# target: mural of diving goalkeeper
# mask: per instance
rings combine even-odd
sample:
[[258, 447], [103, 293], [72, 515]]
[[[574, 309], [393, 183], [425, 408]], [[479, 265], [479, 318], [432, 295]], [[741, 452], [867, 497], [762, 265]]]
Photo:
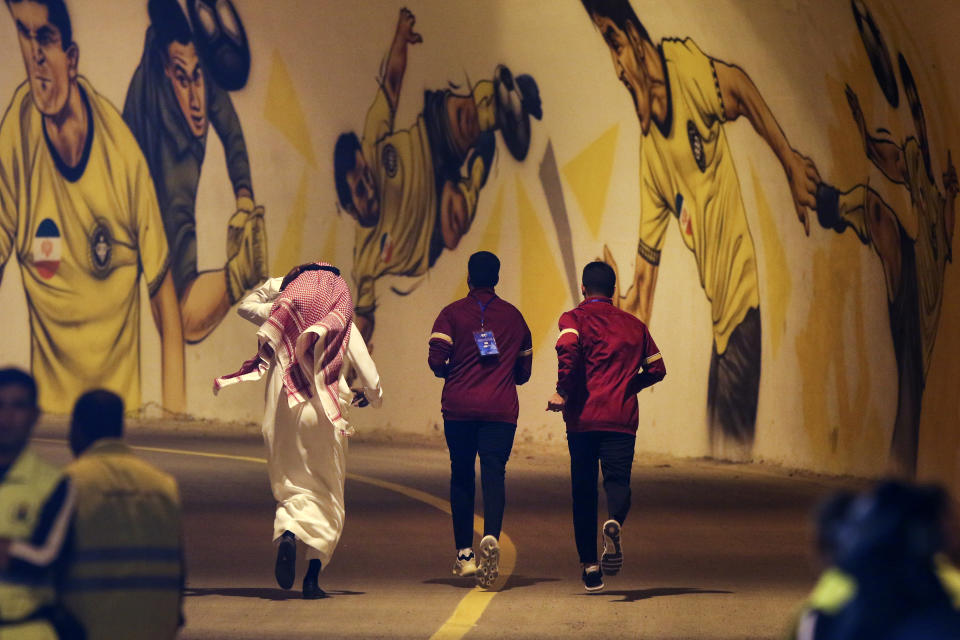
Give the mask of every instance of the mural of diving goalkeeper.
[[942, 177], [945, 196], [939, 190], [932, 172], [925, 117], [913, 76], [904, 57], [899, 54], [898, 65], [906, 97], [914, 122], [916, 136], [909, 137], [901, 144], [871, 135], [856, 93], [847, 86], [847, 98], [868, 157], [887, 179], [906, 188], [910, 194], [911, 206], [908, 211], [896, 211], [885, 202], [878, 193], [866, 184], [860, 184], [843, 193], [825, 183], [819, 185], [817, 195], [817, 214], [821, 226], [842, 233], [850, 227], [863, 244], [872, 247], [882, 263], [887, 291], [889, 317], [898, 376], [898, 403], [891, 444], [891, 460], [898, 471], [911, 475], [916, 473], [922, 396], [940, 318], [946, 262], [952, 262], [952, 244], [955, 216], [955, 199], [960, 189], [956, 170], [948, 150], [946, 171]]
[[395, 130], [394, 121], [407, 61], [408, 46], [422, 42], [422, 36], [414, 30], [415, 17], [408, 9], [401, 9], [395, 35], [381, 73], [378, 90], [366, 118], [362, 141], [354, 132], [340, 134], [334, 152], [335, 181], [340, 204], [357, 223], [354, 252], [355, 322], [368, 342], [373, 332], [376, 304], [375, 281], [386, 275], [418, 277], [431, 268], [444, 249], [455, 249], [474, 219], [479, 193], [488, 176], [495, 149], [495, 130], [499, 129], [511, 156], [521, 161], [526, 157], [530, 141], [530, 117], [543, 118], [537, 85], [530, 75], [513, 76], [507, 66], [497, 66], [492, 80], [479, 81], [468, 95], [458, 95], [449, 90], [425, 91], [423, 110], [408, 129]]
[[[122, 115], [146, 157], [155, 186], [170, 251], [171, 270], [182, 314], [185, 341], [195, 343], [205, 339], [246, 291], [267, 277], [267, 247], [263, 207], [254, 205], [250, 165], [241, 125], [227, 89], [241, 89], [249, 70], [249, 52], [242, 26], [230, 1], [225, 3], [226, 11], [212, 11], [208, 0], [189, 0], [194, 29], [176, 0], [148, 0], [150, 24], [146, 32], [143, 55], [129, 85]], [[237, 205], [227, 227], [227, 261], [223, 269], [197, 272], [196, 197], [210, 123], [221, 140]], [[226, 41], [225, 46], [211, 39], [211, 35]], [[239, 56], [229, 48], [237, 48], [248, 57]]]

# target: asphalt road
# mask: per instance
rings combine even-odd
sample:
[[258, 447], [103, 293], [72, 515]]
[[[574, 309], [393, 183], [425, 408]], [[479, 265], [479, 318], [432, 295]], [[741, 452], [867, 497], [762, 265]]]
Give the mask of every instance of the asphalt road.
[[[296, 588], [285, 592], [273, 581], [272, 506], [261, 442], [255, 435], [215, 435], [196, 432], [165, 433], [160, 429], [131, 429], [129, 440], [147, 460], [173, 474], [179, 482], [184, 506], [188, 572], [183, 639], [416, 638], [781, 638], [792, 614], [817, 575], [811, 551], [810, 510], [819, 498], [855, 481], [789, 474], [756, 466], [662, 459], [636, 461], [633, 479], [633, 508], [623, 530], [625, 566], [620, 576], [606, 578], [606, 590], [593, 595], [583, 592], [573, 538], [567, 460], [561, 451], [540, 452], [527, 444], [516, 448], [507, 469], [507, 507], [503, 530], [515, 549], [514, 565], [495, 593], [477, 591], [470, 580], [451, 576], [454, 551], [447, 501], [449, 464], [440, 439], [415, 445], [353, 440], [349, 451], [345, 531], [332, 561], [320, 578], [331, 598], [303, 601], [299, 589], [305, 563], [299, 558]], [[60, 464], [70, 459], [59, 428], [47, 426], [38, 432], [37, 451]]]

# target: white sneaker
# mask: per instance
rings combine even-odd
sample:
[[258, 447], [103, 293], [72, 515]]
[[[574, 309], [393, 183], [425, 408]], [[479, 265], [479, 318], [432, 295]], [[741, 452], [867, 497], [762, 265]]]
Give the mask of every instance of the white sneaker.
[[477, 572], [477, 566], [474, 553], [472, 549], [458, 551], [456, 562], [452, 573], [457, 576], [466, 577], [474, 576]]
[[604, 549], [600, 561], [600, 565], [604, 574], [609, 575], [617, 575], [621, 569], [623, 564], [623, 559], [621, 541], [621, 526], [616, 520], [610, 519], [603, 524], [603, 530]]
[[487, 535], [482, 538], [479, 547], [478, 557], [479, 561], [477, 567], [476, 578], [478, 586], [487, 589], [491, 587], [497, 579], [499, 575], [499, 562], [500, 550], [498, 541], [493, 535]]

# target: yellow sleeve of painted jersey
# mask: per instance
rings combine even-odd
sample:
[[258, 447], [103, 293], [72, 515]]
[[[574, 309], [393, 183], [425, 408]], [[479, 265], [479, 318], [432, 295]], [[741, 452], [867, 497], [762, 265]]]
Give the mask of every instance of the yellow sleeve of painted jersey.
[[709, 124], [716, 120], [725, 121], [725, 111], [715, 70], [713, 60], [701, 50], [690, 37], [680, 41], [676, 40], [664, 42], [664, 54], [675, 63], [678, 73], [670, 78], [671, 90], [678, 94], [685, 95], [693, 109], [697, 111], [705, 123]]
[[670, 216], [670, 209], [662, 189], [651, 166], [658, 161], [653, 145], [648, 141], [642, 143], [650, 147], [646, 151], [641, 147], [640, 172], [640, 223], [638, 253], [641, 257], [654, 266], [658, 265], [660, 260], [660, 253], [664, 243]]
[[152, 179], [145, 160], [132, 134], [128, 134], [128, 140], [136, 147], [129, 152], [132, 158], [136, 158], [130, 172], [127, 188], [131, 198], [131, 209], [134, 219], [141, 268], [151, 297], [158, 290], [167, 271], [169, 258], [167, 241]]
[[22, 147], [20, 143], [20, 124], [19, 119], [24, 91], [22, 86], [21, 90], [17, 91], [0, 124], [0, 270], [13, 252], [16, 239], [19, 202], [19, 191], [20, 177], [25, 174], [19, 151]]

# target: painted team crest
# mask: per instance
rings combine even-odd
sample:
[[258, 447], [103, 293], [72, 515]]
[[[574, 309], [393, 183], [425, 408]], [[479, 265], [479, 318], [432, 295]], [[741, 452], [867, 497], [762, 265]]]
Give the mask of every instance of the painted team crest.
[[380, 245], [381, 250], [380, 259], [384, 264], [389, 264], [392, 258], [394, 248], [394, 244], [388, 233], [384, 233], [381, 238]]
[[89, 240], [91, 264], [94, 275], [101, 278], [106, 276], [110, 270], [112, 260], [113, 240], [109, 227], [102, 221], [98, 221], [91, 234]]
[[682, 194], [677, 194], [675, 205], [675, 215], [677, 216], [681, 230], [686, 236], [692, 236], [692, 219], [684, 201]]
[[692, 153], [696, 163], [701, 172], [705, 172], [706, 162], [703, 138], [696, 126], [692, 121], [688, 121], [687, 126], [688, 137]]
[[38, 227], [33, 241], [33, 262], [39, 275], [45, 279], [50, 279], [56, 274], [61, 260], [62, 240], [58, 225], [50, 218], [44, 218]]
[[387, 143], [383, 148], [382, 153], [382, 165], [389, 178], [393, 178], [397, 175], [399, 161], [398, 160], [398, 154], [395, 147], [391, 144]]

